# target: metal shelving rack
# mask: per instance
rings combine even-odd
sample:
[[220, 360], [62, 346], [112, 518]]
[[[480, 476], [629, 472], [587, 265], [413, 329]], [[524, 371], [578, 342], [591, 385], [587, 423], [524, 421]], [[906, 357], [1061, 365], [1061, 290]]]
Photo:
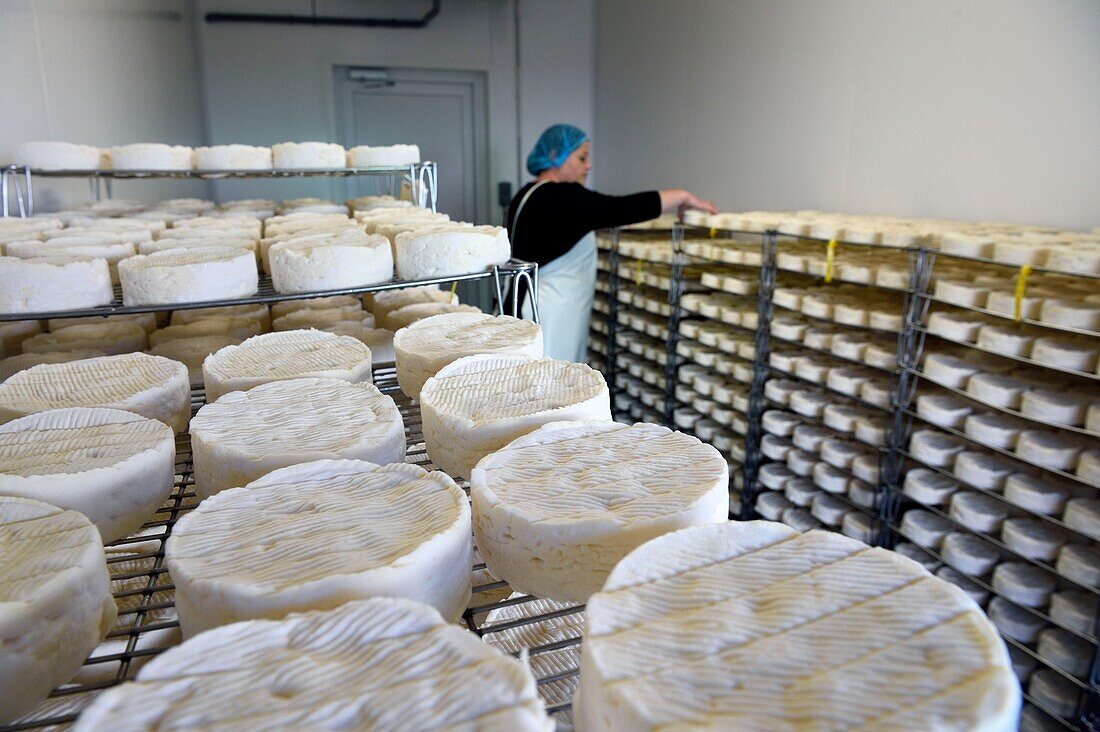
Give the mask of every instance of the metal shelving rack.
[[[497, 301], [504, 310], [509, 283], [516, 284], [525, 279], [530, 292], [535, 293], [537, 285], [537, 264], [518, 260], [510, 260], [507, 264], [493, 267], [485, 271], [418, 280], [404, 280], [394, 279], [388, 282], [365, 286], [326, 291], [314, 291], [299, 293], [279, 293], [274, 290], [269, 275], [261, 275], [257, 294], [249, 297], [224, 300], [135, 306], [123, 306], [120, 286], [115, 285], [115, 299], [112, 304], [89, 309], [25, 313], [0, 313], [0, 322], [79, 317], [103, 317], [122, 314], [155, 312], [252, 304], [262, 304], [337, 295], [356, 295], [404, 288], [486, 280], [492, 280]], [[512, 287], [511, 312], [518, 317], [518, 288]], [[533, 319], [538, 322], [537, 295], [531, 295], [534, 303], [532, 310]]]
[[[120, 605], [119, 620], [100, 647], [92, 653], [73, 682], [56, 689], [48, 700], [10, 726], [0, 727], [4, 731], [66, 728], [100, 691], [132, 679], [146, 660], [181, 642], [174, 610], [173, 585], [164, 565], [164, 546], [178, 518], [197, 505], [193, 488], [193, 470], [189, 434], [178, 435], [175, 485], [171, 498], [137, 535], [108, 545], [113, 594]], [[578, 682], [583, 605], [548, 604], [527, 595], [515, 595], [504, 582], [495, 581], [486, 573], [484, 563], [476, 556], [472, 569], [473, 595], [463, 621], [472, 632], [517, 657], [521, 647], [529, 654], [541, 697], [561, 730], [571, 729], [571, 698]], [[419, 406], [400, 392], [393, 366], [383, 366], [374, 372], [375, 385], [395, 400], [404, 420], [407, 447], [406, 461], [430, 470], [434, 469], [424, 447]], [[192, 415], [206, 402], [202, 388], [192, 391]], [[468, 482], [459, 483], [468, 492]]]
[[[1099, 375], [1003, 353], [929, 331], [928, 316], [937, 308], [977, 312], [988, 318], [1027, 324], [1055, 335], [1091, 336], [1100, 342], [1100, 333], [1024, 318], [1017, 318], [985, 308], [963, 306], [934, 295], [937, 260], [949, 257], [966, 261], [967, 266], [1008, 267], [991, 259], [955, 257], [918, 243], [907, 248], [813, 238], [802, 233], [754, 232], [699, 227], [679, 227], [674, 236], [676, 257], [717, 270], [729, 263], [708, 254], [702, 246], [683, 246], [692, 235], [707, 237], [719, 247], [724, 240], [747, 237], [760, 243], [760, 264], [752, 376], [744, 444], [741, 518], [756, 518], [755, 501], [760, 491], [759, 470], [768, 460], [761, 451], [763, 413], [772, 403], [765, 391], [769, 376], [798, 379], [798, 375], [776, 365], [773, 353], [792, 346], [825, 354], [824, 358], [839, 365], [854, 365], [873, 370], [888, 381], [888, 401], [873, 403], [817, 384], [813, 385], [840, 400], [881, 413], [882, 444], [876, 449], [875, 503], [864, 506], [842, 497], [852, 510], [862, 511], [872, 521], [872, 544], [890, 548], [908, 539], [901, 526], [906, 511], [925, 508], [951, 524], [953, 530], [976, 536], [1001, 552], [1003, 560], [1015, 560], [1054, 576], [1057, 590], [1083, 592], [1096, 597], [1100, 615], [1100, 590], [1061, 574], [1052, 561], [1042, 561], [1020, 555], [995, 533], [978, 531], [955, 519], [945, 506], [924, 506], [905, 493], [905, 476], [911, 468], [926, 467], [966, 489], [980, 490], [949, 469], [922, 463], [908, 448], [915, 425], [928, 426], [965, 441], [968, 446], [1011, 461], [1023, 471], [1063, 481], [1077, 491], [1072, 496], [1096, 497], [1097, 488], [1076, 474], [1031, 461], [1009, 450], [985, 445], [964, 431], [932, 424], [916, 408], [916, 399], [931, 390], [971, 400], [976, 410], [999, 413], [1039, 428], [1055, 428], [1100, 448], [1100, 435], [1088, 429], [1044, 422], [1016, 409], [1008, 409], [973, 397], [964, 390], [937, 383], [924, 374], [921, 365], [927, 343], [940, 341], [1027, 367], [1050, 369], [1059, 379], [1095, 389]], [[775, 334], [777, 277], [799, 279], [817, 288], [827, 287], [818, 271], [795, 275], [782, 269], [779, 259], [784, 243], [827, 251], [826, 259], [857, 251], [879, 257], [892, 272], [887, 284], [834, 277], [834, 282], [850, 287], [855, 283], [897, 296], [896, 314], [902, 326], [888, 337], [894, 344], [894, 364], [867, 363]], [[976, 577], [961, 573], [969, 591], [998, 596], [1049, 625], [1068, 631], [1092, 654], [1091, 671], [1083, 678], [1075, 678], [1039, 652], [1037, 645], [1004, 637], [1013, 654], [1049, 669], [1079, 691], [1077, 716], [1062, 717], [1025, 689], [1025, 700], [1058, 728], [1100, 730], [1100, 627], [1087, 632], [1064, 627], [1043, 608], [1032, 608], [1005, 597], [988, 576]], [[727, 355], [709, 348], [691, 353], [696, 343], [687, 335], [700, 329], [692, 303], [679, 288], [680, 316], [667, 330], [667, 353], [679, 356], [667, 361], [670, 374], [694, 360], [705, 363], [691, 368], [714, 370]], [[1007, 507], [1011, 515], [1043, 521], [1077, 541], [1094, 541], [1062, 520], [1017, 506], [997, 492], [982, 491]], [[615, 334], [622, 331], [623, 297], [614, 297], [608, 310], [615, 315], [599, 331], [612, 355], [618, 347]], [[689, 381], [669, 379], [664, 390], [672, 410], [698, 398]], [[621, 233], [612, 231], [608, 291], [616, 293], [630, 282], [619, 275]], [[914, 546], [914, 550], [926, 557], [931, 566], [952, 566], [937, 548]], [[857, 332], [859, 327], [798, 313], [799, 318]], [[613, 358], [607, 364], [610, 375], [622, 370]], [[1034, 272], [1068, 276], [1063, 272], [1035, 267]], [[804, 421], [822, 426], [822, 420], [803, 417]]]
[[[1100, 334], [975, 307], [967, 307], [935, 295], [936, 261], [957, 260], [978, 269], [1019, 271], [1018, 267], [989, 259], [954, 255], [922, 247], [912, 252], [911, 290], [907, 298], [905, 326], [899, 345], [899, 382], [894, 415], [896, 437], [889, 460], [893, 475], [885, 482], [890, 501], [884, 517], [890, 542], [907, 538], [902, 523], [907, 510], [926, 510], [949, 524], [953, 530], [976, 536], [998, 551], [1002, 561], [1016, 562], [1040, 571], [1054, 582], [1055, 591], [1081, 592], [1094, 598], [1100, 616], [1100, 590], [1063, 574], [1054, 563], [1019, 553], [994, 531], [979, 531], [956, 518], [946, 506], [921, 503], [903, 492], [901, 478], [906, 466], [926, 468], [958, 484], [958, 492], [973, 491], [997, 501], [1009, 518], [1017, 517], [1039, 521], [1065, 535], [1069, 542], [1083, 542], [1096, 546], [1095, 540], [1056, 516], [1039, 513], [1013, 503], [1000, 492], [973, 485], [945, 466], [931, 465], [907, 448], [915, 423], [965, 442], [966, 449], [993, 455], [1023, 473], [1071, 486], [1071, 496], [1096, 498], [1099, 487], [1073, 473], [1036, 462], [1002, 447], [986, 444], [964, 430], [941, 424], [922, 415], [913, 404], [922, 393], [946, 393], [972, 403], [976, 412], [989, 412], [1010, 417], [1032, 428], [1050, 428], [1076, 437], [1092, 448], [1100, 448], [1100, 435], [1078, 427], [1048, 422], [974, 397], [965, 390], [940, 383], [924, 374], [922, 364], [930, 343], [945, 344], [952, 349], [962, 348], [997, 357], [1005, 363], [1053, 370], [1059, 380], [1086, 389], [1098, 379], [1095, 373], [1078, 371], [984, 348], [970, 342], [938, 335], [928, 328], [929, 315], [936, 310], [981, 312], [993, 322], [1022, 323], [1054, 333], [1064, 332], [1090, 336], [1100, 343]], [[1011, 651], [1042, 669], [1049, 669], [1068, 689], [1077, 690], [1076, 714], [1067, 719], [1034, 697], [1024, 683], [1025, 701], [1043, 712], [1048, 719], [1067, 729], [1100, 729], [1100, 627], [1087, 632], [1058, 623], [1043, 606], [1033, 607], [1009, 596], [995, 585], [990, 572], [977, 577], [953, 566], [938, 548], [921, 547], [935, 561], [954, 570], [990, 598], [995, 597], [1044, 624], [1071, 634], [1082, 650], [1091, 654], [1090, 670], [1082, 679], [1042, 655], [1036, 642], [1004, 637]], [[1029, 266], [1035, 271], [1066, 276], [1064, 272]], [[1093, 275], [1080, 275], [1090, 281], [1098, 278]], [[1024, 290], [1018, 289], [1017, 299], [1023, 298]]]
[[402, 181], [410, 186], [413, 201], [419, 206], [436, 210], [438, 189], [438, 171], [436, 162], [425, 161], [406, 166], [249, 170], [230, 169], [222, 170], [39, 170], [13, 165], [0, 168], [0, 216], [8, 217], [10, 197], [14, 195], [20, 216], [32, 216], [34, 212], [34, 178], [83, 178], [88, 180], [90, 194], [93, 202], [112, 195], [112, 182], [116, 180], [212, 180], [271, 179], [329, 177], [371, 177], [379, 184], [384, 180], [389, 182], [391, 190], [399, 190]]

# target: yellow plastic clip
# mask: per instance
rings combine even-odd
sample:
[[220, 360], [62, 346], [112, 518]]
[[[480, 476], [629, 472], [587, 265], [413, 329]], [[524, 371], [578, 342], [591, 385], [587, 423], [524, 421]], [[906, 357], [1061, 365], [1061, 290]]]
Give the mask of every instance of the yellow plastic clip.
[[837, 245], [837, 239], [833, 239], [828, 242], [827, 249], [827, 254], [824, 277], [824, 281], [827, 283], [831, 283], [833, 279], [834, 273], [835, 257]]
[[712, 239], [716, 238], [717, 232], [717, 227], [711, 226], [709, 230], [709, 237]]
[[636, 287], [640, 287], [642, 283], [643, 275], [643, 271], [644, 263], [641, 261], [636, 262], [635, 285]]
[[1032, 270], [1031, 264], [1023, 264], [1020, 268], [1015, 290], [1015, 295], [1013, 315], [1015, 321], [1019, 322], [1022, 318], [1022, 302], [1025, 295], [1028, 277]]
[[453, 297], [456, 294], [458, 282], [454, 281], [452, 284], [450, 292]]

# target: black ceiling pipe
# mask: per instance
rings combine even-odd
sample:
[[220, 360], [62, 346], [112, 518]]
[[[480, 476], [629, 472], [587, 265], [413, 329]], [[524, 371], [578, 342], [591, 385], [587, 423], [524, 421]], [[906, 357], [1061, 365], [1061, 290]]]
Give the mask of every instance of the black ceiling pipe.
[[288, 15], [210, 12], [204, 17], [207, 23], [259, 23], [293, 25], [316, 25], [359, 27], [413, 28], [424, 28], [439, 14], [442, 0], [432, 0], [429, 8], [423, 17], [410, 19], [341, 17], [310, 15]]

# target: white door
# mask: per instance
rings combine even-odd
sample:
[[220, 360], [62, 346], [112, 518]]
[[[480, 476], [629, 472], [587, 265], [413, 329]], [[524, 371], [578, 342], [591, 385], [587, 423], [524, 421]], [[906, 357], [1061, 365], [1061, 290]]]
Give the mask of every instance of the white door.
[[[344, 146], [414, 143], [419, 145], [422, 159], [438, 163], [438, 191], [437, 208], [454, 219], [483, 224], [489, 223], [490, 202], [488, 168], [488, 149], [484, 73], [435, 70], [385, 69], [339, 66], [334, 69], [339, 140]], [[491, 284], [483, 282], [459, 284], [460, 300], [488, 310], [492, 305]], [[369, 178], [347, 178], [348, 197], [378, 193], [377, 183]]]

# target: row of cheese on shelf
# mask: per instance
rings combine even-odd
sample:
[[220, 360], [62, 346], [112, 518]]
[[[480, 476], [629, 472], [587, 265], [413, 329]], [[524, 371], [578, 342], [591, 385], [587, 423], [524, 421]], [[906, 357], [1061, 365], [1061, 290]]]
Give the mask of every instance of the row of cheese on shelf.
[[[1016, 425], [1006, 415], [988, 414], [970, 418], [965, 424], [974, 441], [990, 446], [999, 446], [1024, 461], [1048, 469], [1075, 474], [1080, 480], [1095, 486], [1100, 486], [1100, 448], [1096, 448], [1096, 442], [1078, 435], [1052, 429], [1035, 428], [1030, 425]], [[967, 449], [967, 439], [935, 430], [922, 430], [919, 437], [914, 433], [910, 449], [915, 458], [929, 465], [940, 467], [951, 464], [957, 454]]]
[[[773, 350], [769, 355], [769, 366], [785, 375], [794, 375], [803, 381], [778, 380], [771, 394], [765, 393], [769, 398], [775, 398], [784, 393], [800, 392], [795, 402], [806, 416], [818, 416], [829, 396], [824, 389], [817, 387], [808, 388], [806, 383], [823, 385], [830, 392], [855, 398], [882, 409], [890, 408], [892, 380], [877, 370], [845, 364], [839, 364], [833, 359], [815, 352], [786, 348]], [[779, 399], [781, 404], [787, 399]]]
[[828, 289], [780, 286], [775, 288], [772, 301], [778, 306], [816, 319], [833, 321], [840, 324], [891, 332], [900, 332], [903, 325], [903, 314], [899, 297], [891, 294], [871, 291], [853, 285], [843, 285]]
[[[923, 378], [936, 384], [964, 392], [975, 401], [1005, 411], [1014, 412], [1043, 423], [1084, 428], [1100, 435], [1100, 384], [1093, 382], [1077, 383], [1068, 379], [1061, 383], [1052, 383], [1049, 372], [1042, 369], [1007, 362], [992, 355], [955, 348], [930, 350], [924, 354], [921, 373]], [[966, 421], [974, 419], [976, 410], [966, 399], [945, 395], [926, 402], [924, 416], [940, 425], [957, 429], [963, 428]], [[1029, 427], [1028, 423], [1009, 415], [1003, 415], [999, 422], [1000, 435], [986, 430], [984, 437], [990, 444], [1003, 449], [1011, 449], [1020, 431]]]
[[45, 171], [86, 171], [90, 170], [141, 171], [187, 171], [194, 170], [227, 171], [234, 170], [251, 171], [309, 169], [391, 167], [406, 167], [420, 162], [420, 151], [417, 145], [359, 146], [346, 149], [340, 144], [317, 142], [283, 142], [268, 147], [238, 144], [193, 147], [158, 143], [138, 143], [104, 148], [59, 141], [37, 141], [15, 144], [12, 149], [11, 160], [14, 165]]
[[755, 507], [760, 515], [794, 525], [801, 530], [828, 527], [865, 542], [873, 541], [871, 517], [865, 510], [874, 506], [878, 488], [855, 474], [870, 478], [863, 463], [874, 459], [874, 451], [848, 439], [836, 431], [812, 424], [798, 424], [789, 430], [777, 426], [778, 421], [772, 420], [765, 429], [761, 450], [764, 456], [775, 461], [760, 466], [758, 477], [760, 485], [770, 491], [757, 495]]
[[[263, 225], [264, 238], [259, 238], [259, 221], [221, 217], [157, 232], [156, 239], [144, 228], [7, 243], [0, 262], [1, 312], [34, 312], [102, 306], [114, 301], [110, 264], [116, 266], [125, 305], [136, 306], [236, 299], [256, 294], [259, 282], [257, 255], [271, 274], [274, 290], [285, 294], [362, 287], [389, 281], [396, 274], [403, 280], [417, 280], [482, 271], [511, 257], [507, 233], [502, 229], [446, 221], [447, 216], [418, 209], [397, 208], [371, 210], [358, 222], [344, 214], [296, 213], [268, 218]], [[150, 240], [135, 247], [132, 236], [144, 236]], [[390, 236], [366, 230], [388, 226]], [[148, 254], [134, 254], [139, 248]]]
[[[756, 301], [723, 292], [718, 293], [686, 293], [681, 300], [681, 306], [685, 311], [748, 330], [755, 330], [758, 322], [758, 306]], [[681, 321], [681, 333], [689, 337], [696, 337], [690, 330], [699, 325], [699, 321]]]
[[1047, 267], [1072, 274], [1100, 274], [1100, 228], [1087, 232], [1007, 223], [939, 220], [883, 216], [841, 214], [810, 211], [721, 213], [712, 215], [704, 212], [691, 211], [684, 214], [685, 223], [697, 226], [744, 231], [761, 232], [773, 230], [785, 235], [898, 248], [926, 247], [956, 256], [988, 258], [1004, 264], [1016, 266], [1027, 264]]
[[893, 371], [897, 364], [897, 338], [892, 335], [853, 330], [812, 321], [798, 315], [778, 315], [771, 320], [770, 330], [773, 337], [795, 343], [799, 343], [808, 348], [847, 360], [860, 362], [880, 370]]
[[1076, 280], [1058, 275], [1037, 275], [1028, 279], [1026, 290], [1019, 292], [1014, 278], [1004, 277], [995, 278], [979, 276], [972, 279], [963, 279], [956, 276], [936, 278], [932, 296], [941, 301], [966, 307], [984, 309], [1003, 316], [1015, 318], [1019, 304], [1019, 317], [1050, 325], [1090, 331], [1100, 332], [1100, 295], [1095, 294], [1095, 286], [1088, 280]]
[[[42, 363], [61, 363], [90, 357], [142, 351], [179, 361], [188, 367], [190, 384], [203, 384], [202, 364], [207, 356], [223, 348], [265, 333], [315, 329], [360, 341], [371, 351], [373, 363], [394, 362], [393, 332], [420, 319], [446, 312], [477, 311], [474, 307], [458, 304], [455, 295], [430, 287], [385, 291], [362, 299], [349, 295], [286, 301], [271, 305], [260, 304], [173, 311], [167, 325], [159, 326], [164, 317], [154, 313], [114, 315], [103, 319], [69, 318], [47, 320], [45, 334], [38, 320], [0, 323], [0, 341], [3, 359], [0, 363], [0, 381], [17, 372]], [[273, 337], [264, 341], [287, 340]], [[365, 301], [371, 311], [362, 309]]]
[[700, 240], [687, 238], [683, 243], [683, 251], [693, 257], [730, 264], [758, 267], [762, 264], [761, 242], [749, 242], [731, 239], [722, 239]]
[[[637, 727], [641, 718], [654, 726], [705, 722], [719, 727], [751, 710], [763, 723], [788, 725], [791, 715], [780, 699], [792, 673], [777, 644], [798, 642], [818, 651], [799, 660], [801, 683], [830, 689], [852, 682], [868, 693], [889, 688], [900, 669], [931, 690], [927, 698], [904, 705], [907, 719], [919, 724], [971, 726], [980, 722], [999, 730], [1013, 727], [1021, 703], [1006, 653], [978, 608], [964, 594], [933, 578], [917, 564], [850, 539], [815, 533], [803, 535], [777, 524], [719, 522], [665, 534], [642, 544], [619, 562], [587, 606], [576, 719], [579, 730]], [[135, 718], [171, 725], [183, 717], [218, 727], [242, 712], [290, 727], [309, 721], [324, 709], [353, 704], [357, 718], [381, 728], [427, 727], [441, 722], [542, 730], [551, 729], [528, 668], [478, 643], [474, 635], [446, 623], [439, 613], [410, 600], [373, 598], [341, 603], [335, 608], [223, 626], [186, 640], [183, 646], [155, 660], [133, 682], [102, 694], [77, 723], [78, 730], [118, 727]], [[350, 497], [359, 505], [383, 502], [378, 484], [398, 470], [344, 461], [281, 471], [221, 502], [224, 515], [201, 508], [178, 527], [196, 533], [201, 524], [224, 524], [246, 512], [290, 525], [319, 524], [332, 513], [333, 500], [318, 487], [293, 482], [301, 473], [359, 487]], [[774, 627], [753, 611], [733, 628], [720, 622], [739, 597], [780, 592], [791, 595], [791, 627]], [[312, 514], [287, 514], [259, 501], [280, 488], [292, 490], [315, 502]], [[874, 619], [896, 631], [887, 641], [847, 636], [845, 629]], [[55, 533], [71, 516], [39, 513], [31, 517], [38, 534]], [[693, 620], [711, 628], [706, 649], [675, 630]], [[285, 679], [295, 663], [306, 657], [325, 661], [289, 688]], [[454, 495], [453, 485], [404, 491], [406, 501]], [[409, 537], [442, 553], [450, 534], [439, 530]], [[825, 694], [822, 712], [831, 716], [853, 711], [850, 701]], [[200, 711], [173, 690], [185, 677], [191, 691], [208, 701]], [[747, 628], [760, 653], [749, 657], [738, 649]], [[929, 648], [952, 649], [950, 663], [930, 659]], [[898, 714], [890, 701], [865, 714]], [[721, 707], [708, 704], [716, 687], [723, 690]], [[750, 695], [739, 691], [750, 677], [757, 681]], [[74, 545], [91, 557], [91, 541]], [[202, 567], [201, 557], [184, 557], [194, 567]], [[841, 637], [847, 650], [834, 658]], [[451, 659], [445, 666], [429, 662], [440, 657]], [[265, 565], [263, 548], [251, 549]], [[965, 683], [977, 675], [985, 681], [979, 685]], [[761, 571], [782, 567], [778, 577]], [[678, 597], [674, 607], [659, 598]], [[191, 535], [191, 545], [209, 548]]]
[[1025, 325], [1003, 323], [969, 312], [936, 310], [928, 316], [927, 331], [953, 341], [976, 344], [979, 348], [1012, 358], [1028, 359], [1044, 366], [1050, 366], [1063, 370], [1097, 373], [1100, 343], [1092, 338], [1075, 335], [1060, 335]]

